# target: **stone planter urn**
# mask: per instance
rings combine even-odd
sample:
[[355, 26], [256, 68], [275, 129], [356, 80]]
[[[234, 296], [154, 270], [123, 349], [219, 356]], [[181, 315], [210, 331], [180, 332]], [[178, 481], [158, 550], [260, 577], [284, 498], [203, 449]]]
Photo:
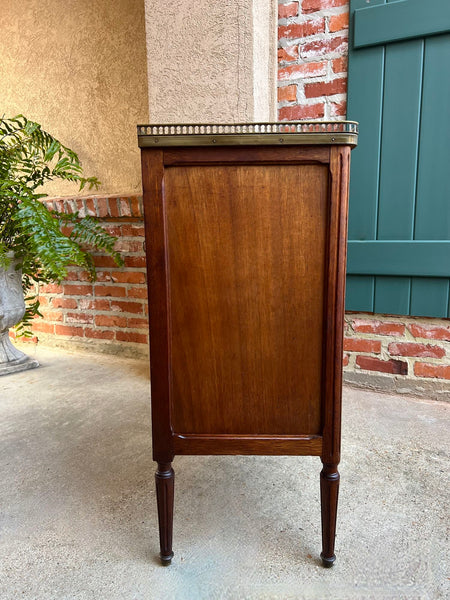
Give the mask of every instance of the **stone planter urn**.
[[38, 367], [39, 365], [38, 361], [28, 356], [24, 353], [13, 346], [9, 337], [9, 328], [14, 326], [22, 319], [25, 312], [25, 305], [21, 283], [22, 273], [20, 268], [17, 268], [18, 261], [13, 259], [7, 268], [0, 267], [0, 375], [3, 375]]

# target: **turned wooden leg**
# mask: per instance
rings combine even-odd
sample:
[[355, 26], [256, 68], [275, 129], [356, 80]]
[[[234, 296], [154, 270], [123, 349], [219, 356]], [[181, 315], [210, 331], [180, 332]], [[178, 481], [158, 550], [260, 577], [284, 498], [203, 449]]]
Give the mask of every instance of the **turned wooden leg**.
[[336, 464], [325, 464], [324, 462], [320, 477], [322, 530], [322, 549], [321, 558], [324, 567], [331, 567], [336, 559], [334, 552], [336, 527], [337, 506], [338, 502], [339, 481], [340, 477]]
[[170, 564], [173, 557], [172, 544], [173, 522], [174, 490], [174, 471], [171, 466], [171, 463], [158, 463], [158, 468], [155, 475], [159, 527], [160, 545], [160, 558], [163, 565], [165, 566]]

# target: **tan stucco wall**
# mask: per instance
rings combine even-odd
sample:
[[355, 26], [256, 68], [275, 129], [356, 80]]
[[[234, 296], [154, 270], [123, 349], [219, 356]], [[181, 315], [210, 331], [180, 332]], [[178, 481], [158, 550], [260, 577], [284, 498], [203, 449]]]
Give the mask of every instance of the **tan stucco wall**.
[[[141, 189], [139, 152], [137, 147], [136, 124], [148, 120], [147, 69], [144, 16], [144, 0], [1, 0], [0, 41], [0, 73], [1, 79], [0, 112], [8, 116], [21, 113], [34, 120], [79, 154], [86, 172], [97, 176], [102, 182], [101, 193], [137, 192]], [[74, 195], [77, 190], [73, 185], [57, 183], [46, 190], [53, 195]]]
[[152, 123], [199, 122], [227, 122], [269, 120], [275, 119], [276, 35], [276, 14], [277, 3], [272, 0], [179, 0], [175, 3], [159, 0], [145, 0], [147, 44], [150, 118]]

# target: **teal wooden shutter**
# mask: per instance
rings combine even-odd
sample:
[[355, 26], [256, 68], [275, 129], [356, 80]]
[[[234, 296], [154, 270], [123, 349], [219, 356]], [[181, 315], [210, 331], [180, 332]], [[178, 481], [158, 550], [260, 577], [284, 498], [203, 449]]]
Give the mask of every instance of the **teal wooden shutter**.
[[347, 310], [421, 316], [450, 317], [450, 0], [350, 0], [350, 16], [348, 118], [360, 122], [359, 146], [352, 152], [350, 199], [347, 291]]

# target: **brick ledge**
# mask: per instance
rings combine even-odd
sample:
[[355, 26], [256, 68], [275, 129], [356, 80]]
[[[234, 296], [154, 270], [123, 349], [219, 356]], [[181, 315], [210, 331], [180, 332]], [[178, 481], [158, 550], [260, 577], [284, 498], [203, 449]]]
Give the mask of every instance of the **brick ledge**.
[[374, 373], [360, 372], [344, 372], [343, 377], [344, 385], [348, 385], [352, 387], [380, 392], [416, 397], [424, 400], [450, 402], [450, 382], [436, 379], [428, 380], [407, 379]]

